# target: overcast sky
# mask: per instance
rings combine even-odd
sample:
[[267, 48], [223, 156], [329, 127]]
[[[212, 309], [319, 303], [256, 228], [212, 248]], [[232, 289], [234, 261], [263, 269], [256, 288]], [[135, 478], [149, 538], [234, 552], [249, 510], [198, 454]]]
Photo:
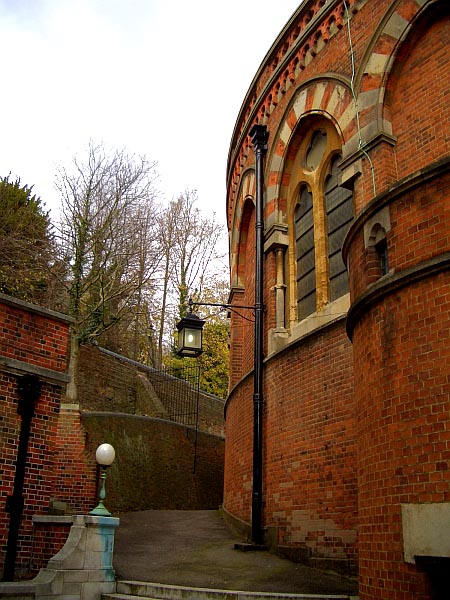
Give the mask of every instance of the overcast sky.
[[23, 184], [34, 185], [34, 190], [52, 211], [59, 203], [54, 183], [57, 164], [68, 165], [75, 154], [82, 155], [90, 140], [112, 149], [125, 149], [130, 154], [142, 154], [158, 162], [161, 191], [167, 200], [186, 189], [197, 189], [202, 210], [215, 211], [220, 221], [225, 223], [225, 182], [228, 148], [239, 109], [255, 73], [274, 40], [299, 4], [301, 0], [226, 0], [221, 2], [204, 0], [0, 0], [0, 53], [2, 58], [0, 160], [0, 176], [19, 176]]

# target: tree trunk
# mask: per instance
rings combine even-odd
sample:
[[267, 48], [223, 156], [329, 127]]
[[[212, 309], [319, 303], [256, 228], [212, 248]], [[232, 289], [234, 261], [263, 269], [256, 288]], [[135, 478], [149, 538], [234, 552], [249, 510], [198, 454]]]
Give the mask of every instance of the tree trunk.
[[78, 404], [78, 373], [79, 353], [80, 345], [78, 337], [72, 329], [70, 340], [70, 353], [68, 369], [68, 375], [71, 377], [66, 389], [66, 402], [70, 404]]

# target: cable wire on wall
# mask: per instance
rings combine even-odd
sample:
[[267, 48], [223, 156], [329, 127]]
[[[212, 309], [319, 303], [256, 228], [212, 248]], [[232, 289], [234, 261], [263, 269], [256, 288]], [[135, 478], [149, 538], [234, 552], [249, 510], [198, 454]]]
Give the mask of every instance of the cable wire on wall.
[[343, 0], [346, 15], [350, 54], [352, 71], [351, 80], [351, 90], [355, 105], [356, 119], [359, 143], [358, 148], [364, 155], [367, 159], [370, 165], [374, 197], [377, 195], [376, 193], [375, 170], [371, 158], [364, 148], [364, 144], [362, 137], [360, 122], [358, 102], [354, 87], [355, 77], [355, 67], [354, 52], [351, 33], [350, 22], [350, 16], [346, 0]]

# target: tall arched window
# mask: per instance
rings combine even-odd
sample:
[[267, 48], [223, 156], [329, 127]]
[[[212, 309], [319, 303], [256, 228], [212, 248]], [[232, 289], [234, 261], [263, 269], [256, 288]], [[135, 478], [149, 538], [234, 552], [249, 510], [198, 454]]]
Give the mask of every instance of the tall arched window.
[[321, 116], [315, 116], [304, 120], [295, 135], [293, 142], [296, 152], [290, 166], [289, 186], [287, 191], [291, 205], [291, 241], [290, 264], [291, 282], [289, 295], [290, 313], [290, 322], [298, 322], [316, 312], [324, 310], [326, 305], [348, 293], [348, 283], [347, 272], [341, 256], [342, 243], [353, 218], [354, 213], [352, 191], [340, 186], [340, 172], [339, 165], [342, 142], [335, 128], [329, 120]]

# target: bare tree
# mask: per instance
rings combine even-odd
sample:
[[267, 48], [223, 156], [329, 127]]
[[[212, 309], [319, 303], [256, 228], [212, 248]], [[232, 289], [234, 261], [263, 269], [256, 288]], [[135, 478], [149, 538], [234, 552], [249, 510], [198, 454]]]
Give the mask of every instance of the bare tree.
[[128, 156], [124, 151], [106, 152], [102, 145], [95, 146], [92, 142], [89, 146], [86, 162], [74, 157], [70, 170], [62, 166], [58, 172], [56, 186], [60, 193], [62, 205], [60, 234], [62, 248], [70, 270], [70, 276], [67, 281], [69, 301], [69, 313], [74, 319], [70, 363], [71, 382], [66, 393], [73, 402], [77, 399], [76, 379], [79, 344], [94, 340], [126, 317], [130, 320], [130, 312], [138, 306], [138, 312], [142, 307], [142, 290], [150, 281], [158, 266], [158, 253], [152, 227], [156, 220], [156, 164], [148, 161], [145, 157]]
[[175, 263], [173, 253], [176, 241], [177, 224], [176, 222], [179, 216], [176, 210], [174, 210], [174, 203], [172, 202], [161, 213], [158, 221], [160, 238], [160, 246], [162, 250], [162, 277], [160, 301], [160, 308], [158, 334], [158, 368], [162, 366], [166, 317], [171, 287], [171, 281]]
[[187, 190], [176, 199], [171, 201], [161, 217], [160, 224], [162, 231], [162, 240], [164, 271], [163, 275], [161, 299], [161, 320], [159, 330], [159, 355], [161, 363], [163, 352], [163, 339], [169, 337], [167, 330], [169, 326], [172, 335], [174, 322], [185, 315], [189, 297], [195, 295], [199, 299], [205, 286], [215, 276], [217, 269], [221, 268], [223, 255], [219, 242], [224, 234], [222, 226], [216, 222], [214, 217], [210, 219], [204, 217], [196, 206], [197, 198], [196, 191]]

